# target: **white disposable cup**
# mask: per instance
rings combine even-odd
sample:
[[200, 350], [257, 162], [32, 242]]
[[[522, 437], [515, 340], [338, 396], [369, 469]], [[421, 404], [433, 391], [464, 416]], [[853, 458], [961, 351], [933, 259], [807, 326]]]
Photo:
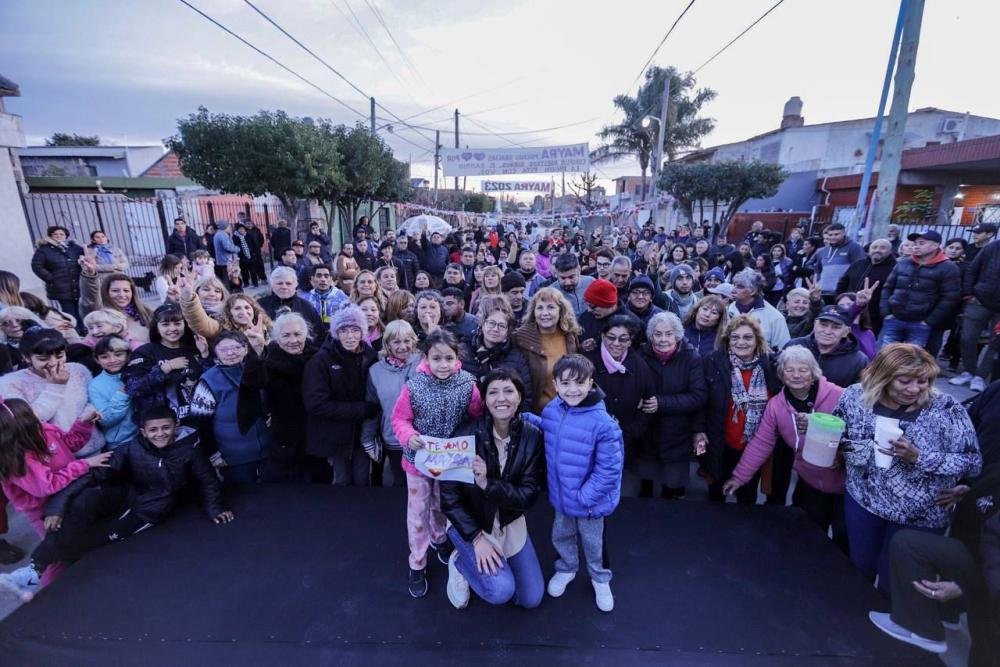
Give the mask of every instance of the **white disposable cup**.
[[877, 467], [886, 469], [891, 466], [894, 456], [890, 454], [883, 454], [880, 449], [892, 450], [892, 446], [890, 443], [903, 435], [903, 431], [899, 426], [899, 420], [894, 418], [876, 416], [875, 421], [875, 462]]

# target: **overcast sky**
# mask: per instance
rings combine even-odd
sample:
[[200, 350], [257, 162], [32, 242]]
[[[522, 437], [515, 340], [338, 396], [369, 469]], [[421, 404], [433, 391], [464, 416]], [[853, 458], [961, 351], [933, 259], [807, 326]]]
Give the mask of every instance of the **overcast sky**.
[[[470, 118], [462, 121], [462, 144], [477, 147], [510, 146], [505, 140], [484, 132], [518, 132], [569, 125], [562, 129], [506, 137], [522, 145], [596, 143], [595, 131], [614, 118], [611, 99], [621, 92], [636, 93], [636, 75], [688, 0], [548, 0], [485, 2], [471, 0], [253, 0], [256, 5], [364, 91], [403, 119], [424, 112], [411, 123], [443, 129], [442, 144], [453, 144], [451, 113], [456, 106]], [[7, 100], [8, 111], [22, 115], [29, 143], [39, 143], [54, 131], [98, 134], [108, 143], [156, 144], [176, 130], [176, 120], [203, 105], [213, 112], [248, 113], [270, 108], [352, 124], [360, 118], [260, 56], [176, 0], [2, 0], [0, 10], [0, 72], [21, 85], [22, 97]], [[738, 140], [778, 127], [784, 102], [793, 94], [803, 98], [806, 124], [874, 115], [898, 5], [895, 0], [787, 0], [753, 30], [698, 74], [698, 84], [716, 89], [719, 97], [703, 110], [718, 122], [716, 130], [702, 142], [705, 146]], [[930, 106], [1000, 118], [1000, 95], [987, 77], [997, 63], [995, 29], [1000, 22], [1000, 3], [981, 0], [930, 0], [925, 11], [911, 109]], [[653, 62], [692, 71], [771, 6], [774, 0], [697, 0]], [[241, 0], [190, 0], [193, 4], [366, 116], [369, 102], [280, 33]], [[413, 175], [432, 177], [433, 131], [405, 130], [394, 124], [398, 136], [382, 131], [399, 159], [414, 161]], [[635, 162], [600, 165], [603, 177], [639, 172]]]

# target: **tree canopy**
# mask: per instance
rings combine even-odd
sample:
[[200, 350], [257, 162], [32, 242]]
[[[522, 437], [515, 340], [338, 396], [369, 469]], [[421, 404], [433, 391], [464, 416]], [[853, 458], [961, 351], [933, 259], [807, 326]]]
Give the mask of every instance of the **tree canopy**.
[[100, 136], [88, 136], [68, 133], [56, 132], [49, 138], [45, 140], [45, 145], [51, 147], [80, 146], [100, 146]]
[[261, 111], [252, 116], [213, 114], [201, 106], [198, 112], [178, 121], [178, 134], [165, 140], [166, 145], [177, 153], [184, 173], [201, 185], [227, 193], [261, 196], [268, 193], [278, 197], [289, 211], [295, 211], [298, 199], [319, 200], [330, 224], [338, 207], [346, 220], [353, 220], [361, 202], [367, 200], [396, 201], [406, 199], [409, 193], [408, 166], [394, 159], [390, 150], [380, 138], [371, 135], [359, 125], [353, 128], [332, 124], [329, 120], [291, 117], [282, 111]]
[[742, 205], [751, 199], [761, 199], [774, 196], [783, 181], [788, 177], [788, 173], [779, 165], [761, 161], [722, 161], [687, 164], [679, 163], [668, 164], [660, 174], [659, 185], [661, 190], [673, 196], [689, 221], [693, 220], [693, 208], [696, 203], [703, 206], [706, 201], [712, 205], [712, 222], [716, 223], [716, 214], [720, 206], [725, 208], [719, 221], [719, 236], [724, 236], [733, 217]]
[[716, 92], [708, 88], [696, 89], [696, 82], [692, 73], [680, 73], [673, 67], [651, 67], [646, 72], [644, 81], [635, 97], [625, 94], [616, 96], [613, 101], [615, 107], [624, 113], [624, 118], [617, 124], [605, 126], [597, 135], [603, 142], [591, 154], [591, 159], [597, 163], [614, 161], [632, 157], [638, 159], [643, 178], [643, 197], [645, 197], [645, 179], [658, 135], [658, 128], [654, 126], [648, 130], [640, 126], [642, 119], [647, 115], [660, 118], [664, 86], [669, 76], [670, 94], [667, 126], [664, 138], [663, 153], [668, 162], [672, 162], [681, 150], [698, 146], [701, 138], [714, 128], [714, 119], [699, 117], [703, 105], [716, 97]]

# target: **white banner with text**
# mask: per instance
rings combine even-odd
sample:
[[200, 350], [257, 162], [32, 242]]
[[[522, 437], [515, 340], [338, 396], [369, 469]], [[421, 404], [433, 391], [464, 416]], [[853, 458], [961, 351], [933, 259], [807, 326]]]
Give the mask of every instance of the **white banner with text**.
[[474, 176], [507, 175], [538, 173], [581, 172], [589, 170], [590, 164], [588, 143], [570, 145], [541, 147], [536, 148], [460, 149], [442, 149], [441, 156], [444, 176]]

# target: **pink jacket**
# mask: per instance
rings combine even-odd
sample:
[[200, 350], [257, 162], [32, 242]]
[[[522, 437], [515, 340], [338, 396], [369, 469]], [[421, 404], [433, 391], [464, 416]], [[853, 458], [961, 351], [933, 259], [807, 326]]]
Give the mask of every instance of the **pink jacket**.
[[40, 458], [33, 453], [25, 455], [25, 474], [19, 477], [6, 479], [1, 484], [4, 494], [15, 508], [24, 513], [40, 535], [44, 536], [42, 512], [46, 499], [64, 488], [89, 470], [89, 465], [83, 460], [74, 458], [74, 453], [82, 448], [90, 439], [93, 424], [76, 421], [66, 433], [50, 423], [42, 423], [43, 435], [50, 454]]
[[[420, 435], [414, 427], [413, 422], [414, 415], [410, 399], [409, 387], [404, 383], [398, 399], [393, 409], [391, 420], [393, 430], [404, 451], [409, 450], [408, 443], [410, 438], [414, 435]], [[483, 411], [483, 402], [476, 384], [474, 382], [467, 413], [470, 418], [477, 418], [481, 416]], [[402, 465], [405, 471], [413, 475], [420, 476], [425, 476], [415, 468], [404, 455]], [[425, 359], [418, 364], [416, 371], [430, 375], [431, 370]], [[461, 370], [461, 364], [457, 363], [456, 373]]]
[[[805, 482], [815, 489], [827, 493], [843, 494], [845, 487], [845, 469], [839, 460], [835, 468], [820, 468], [805, 461], [802, 457], [804, 439], [797, 431], [794, 420], [795, 412], [782, 391], [769, 400], [757, 431], [746, 447], [732, 477], [742, 484], [746, 484], [761, 467], [772, 453], [779, 437], [796, 451], [793, 468]], [[844, 389], [821, 377], [815, 407], [816, 412], [832, 413]]]

